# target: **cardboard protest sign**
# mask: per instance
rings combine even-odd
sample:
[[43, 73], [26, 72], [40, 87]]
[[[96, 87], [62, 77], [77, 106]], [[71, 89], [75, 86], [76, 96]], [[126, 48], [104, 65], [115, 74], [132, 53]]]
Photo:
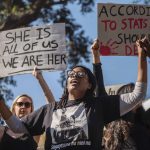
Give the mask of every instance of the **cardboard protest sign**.
[[134, 84], [133, 83], [130, 83], [126, 84], [119, 84], [115, 85], [105, 86], [105, 89], [108, 95], [116, 95], [126, 93], [132, 92], [134, 88]]
[[34, 66], [37, 66], [38, 69], [47, 70], [62, 70], [66, 68], [66, 55], [65, 34], [65, 24], [63, 23], [55, 23], [57, 24], [50, 25], [46, 25], [38, 27], [33, 27], [21, 28], [13, 30], [4, 31], [0, 33], [0, 77], [10, 76], [11, 75], [29, 73], [33, 71]]
[[142, 5], [122, 4], [105, 4], [99, 3], [97, 7], [98, 13], [98, 36], [100, 40], [100, 53], [105, 56], [111, 55], [120, 56], [130, 56], [137, 55], [137, 49], [135, 43], [138, 37], [140, 38], [145, 36], [146, 35], [150, 40], [150, 6], [148, 5]]
[[119, 85], [115, 85], [105, 86], [105, 89], [108, 95], [116, 95], [118, 90], [120, 90], [118, 89], [124, 85], [125, 84], [117, 84]]

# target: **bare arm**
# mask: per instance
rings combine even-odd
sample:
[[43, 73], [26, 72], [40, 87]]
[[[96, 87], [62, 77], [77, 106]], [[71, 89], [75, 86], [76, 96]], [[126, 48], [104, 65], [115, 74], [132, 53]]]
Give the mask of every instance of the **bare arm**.
[[150, 44], [146, 38], [145, 38], [141, 40], [138, 40], [136, 43], [138, 50], [138, 74], [137, 81], [139, 82], [143, 82], [147, 83], [147, 66], [146, 51], [148, 51], [149, 53], [150, 49]]
[[[8, 126], [11, 126], [11, 129], [14, 131], [18, 131], [15, 133], [28, 133], [28, 132], [24, 125], [23, 124], [17, 117], [13, 116], [12, 112], [11, 112], [5, 103], [2, 95], [0, 95], [0, 113], [3, 118], [8, 124]], [[9, 123], [9, 120], [12, 120], [14, 121], [10, 121], [10, 125]]]
[[9, 119], [12, 115], [12, 113], [9, 109], [5, 103], [2, 95], [0, 95], [0, 113], [4, 120], [5, 120]]
[[53, 95], [46, 82], [43, 77], [42, 73], [38, 70], [37, 69], [36, 67], [35, 67], [32, 73], [39, 82], [42, 89], [45, 95], [47, 102], [52, 104], [53, 106], [55, 103], [55, 99]]

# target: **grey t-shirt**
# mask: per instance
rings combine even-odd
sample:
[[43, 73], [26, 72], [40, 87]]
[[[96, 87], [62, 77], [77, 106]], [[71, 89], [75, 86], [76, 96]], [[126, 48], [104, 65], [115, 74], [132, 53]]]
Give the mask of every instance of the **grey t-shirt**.
[[101, 150], [101, 140], [102, 136], [103, 126], [113, 120], [118, 119], [120, 115], [119, 108], [119, 96], [104, 96], [98, 99], [93, 97], [87, 99], [87, 98], [77, 100], [69, 101], [68, 102], [65, 108], [61, 109], [52, 109], [50, 104], [43, 107], [31, 114], [22, 119], [31, 136], [43, 133], [46, 129], [46, 138], [45, 149], [50, 150], [71, 149], [71, 148], [79, 150], [81, 149], [88, 150]]

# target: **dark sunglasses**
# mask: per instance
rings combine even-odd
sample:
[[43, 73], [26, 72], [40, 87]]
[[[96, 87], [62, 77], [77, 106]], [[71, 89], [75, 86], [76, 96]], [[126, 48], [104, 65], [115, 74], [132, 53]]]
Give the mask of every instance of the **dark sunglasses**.
[[33, 103], [27, 102], [17, 102], [15, 103], [18, 107], [22, 107], [25, 106], [27, 108], [31, 107], [31, 104]]
[[84, 78], [87, 74], [85, 72], [81, 71], [76, 72], [72, 70], [68, 70], [70, 71], [67, 71], [67, 76], [73, 78], [71, 77]]

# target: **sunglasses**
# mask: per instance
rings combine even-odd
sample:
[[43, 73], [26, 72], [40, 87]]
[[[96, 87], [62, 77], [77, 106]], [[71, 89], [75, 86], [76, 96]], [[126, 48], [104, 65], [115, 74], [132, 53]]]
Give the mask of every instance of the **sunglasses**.
[[67, 71], [67, 76], [73, 78], [71, 77], [83, 78], [88, 75], [84, 72], [82, 71], [80, 71], [76, 72], [72, 70], [68, 70], [70, 71]]
[[31, 104], [33, 103], [27, 102], [16, 102], [16, 105], [19, 107], [23, 107], [23, 106], [27, 108], [31, 107]]

